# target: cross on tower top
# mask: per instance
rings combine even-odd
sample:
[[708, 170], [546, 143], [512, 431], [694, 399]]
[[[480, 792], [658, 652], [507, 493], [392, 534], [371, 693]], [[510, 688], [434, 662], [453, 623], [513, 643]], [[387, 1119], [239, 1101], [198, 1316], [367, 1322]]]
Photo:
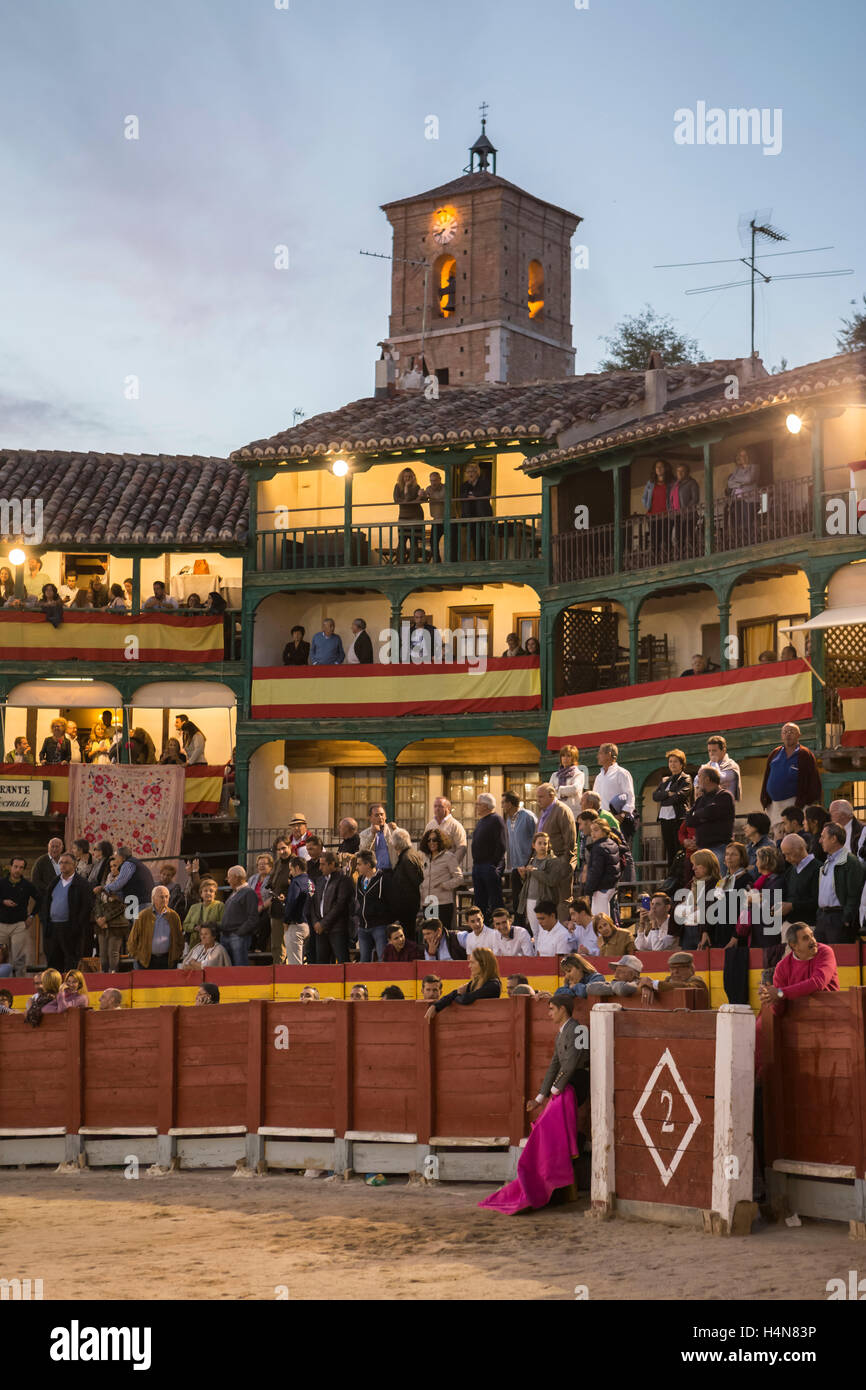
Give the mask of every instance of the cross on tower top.
[[489, 108], [487, 102], [483, 100], [479, 107], [481, 114], [483, 123], [487, 124], [486, 123], [486, 113]]

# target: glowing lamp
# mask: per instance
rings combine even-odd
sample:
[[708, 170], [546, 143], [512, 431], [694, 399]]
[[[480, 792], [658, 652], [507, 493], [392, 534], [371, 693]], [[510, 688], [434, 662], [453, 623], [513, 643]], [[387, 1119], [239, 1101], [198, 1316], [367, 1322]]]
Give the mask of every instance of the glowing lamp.
[[332, 465], [332, 473], [337, 477], [345, 477], [349, 471], [349, 463], [344, 459], [340, 458], [335, 460]]
[[9, 561], [14, 565], [18, 566], [23, 564], [26, 559], [26, 554], [21, 548], [14, 548], [9, 553]]
[[800, 416], [795, 413], [791, 413], [786, 418], [786, 427], [789, 432], [795, 435], [800, 433], [803, 422]]

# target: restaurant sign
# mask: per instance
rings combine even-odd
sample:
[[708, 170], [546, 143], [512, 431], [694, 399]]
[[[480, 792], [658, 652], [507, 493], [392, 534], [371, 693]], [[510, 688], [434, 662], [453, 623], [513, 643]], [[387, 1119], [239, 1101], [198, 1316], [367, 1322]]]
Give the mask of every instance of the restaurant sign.
[[11, 815], [25, 815], [44, 816], [48, 806], [51, 782], [33, 779], [29, 779], [17, 781], [3, 778], [0, 782], [0, 814]]

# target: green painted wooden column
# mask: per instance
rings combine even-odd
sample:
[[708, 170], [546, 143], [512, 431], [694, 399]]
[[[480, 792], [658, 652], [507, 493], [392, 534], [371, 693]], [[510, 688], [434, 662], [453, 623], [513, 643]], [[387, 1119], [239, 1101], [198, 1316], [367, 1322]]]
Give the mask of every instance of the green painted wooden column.
[[544, 565], [544, 581], [546, 585], [552, 583], [553, 569], [553, 527], [552, 508], [553, 496], [551, 479], [542, 476], [541, 548], [541, 555]]
[[812, 423], [811, 450], [813, 501], [813, 526], [815, 538], [824, 536], [824, 501], [823, 497], [824, 481], [824, 418], [816, 417]]
[[385, 786], [386, 818], [393, 822], [396, 818], [396, 756], [388, 753], [386, 763]]
[[352, 499], [353, 493], [351, 472], [345, 476], [343, 539], [343, 555], [345, 567], [350, 567], [352, 563], [352, 548], [351, 544], [352, 530]]
[[614, 574], [619, 576], [622, 572], [622, 555], [623, 551], [622, 536], [622, 498], [621, 471], [625, 464], [617, 463], [612, 472], [614, 492]]
[[443, 470], [444, 502], [443, 519], [442, 562], [447, 564], [456, 553], [456, 540], [452, 543], [451, 531], [453, 474], [454, 463], [447, 461], [442, 464]]
[[[818, 740], [822, 748], [828, 747], [826, 721], [826, 697], [825, 686], [822, 682], [825, 677], [825, 660], [824, 633], [820, 630], [811, 630], [809, 661], [820, 679], [812, 675], [813, 712]], [[810, 619], [826, 609], [828, 579], [824, 576], [813, 575], [807, 572], [809, 591]]]
[[714, 474], [710, 443], [704, 443], [702, 447], [703, 451], [704, 491], [704, 552], [706, 556], [712, 555], [714, 551], [715, 508], [714, 489]]
[[639, 612], [629, 612], [628, 617], [629, 651], [629, 684], [634, 685], [638, 683], [639, 667]]
[[132, 572], [131, 576], [133, 589], [131, 609], [133, 614], [137, 614], [141, 612], [141, 555], [135, 555], [132, 559]]
[[726, 651], [730, 633], [730, 624], [731, 604], [729, 599], [723, 600], [719, 599], [718, 606], [720, 633], [720, 663], [722, 671], [735, 668], [738, 664], [738, 657], [730, 661]]
[[235, 765], [235, 776], [236, 794], [240, 800], [240, 804], [236, 809], [238, 821], [238, 839], [239, 861], [245, 864], [248, 850], [247, 845], [249, 817], [249, 758], [237, 755]]

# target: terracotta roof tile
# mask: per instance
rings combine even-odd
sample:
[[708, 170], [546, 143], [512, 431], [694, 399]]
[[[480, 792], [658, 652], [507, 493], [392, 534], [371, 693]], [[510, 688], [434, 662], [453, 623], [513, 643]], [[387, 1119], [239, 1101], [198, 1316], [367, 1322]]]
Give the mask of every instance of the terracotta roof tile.
[[138, 455], [56, 451], [0, 450], [0, 497], [42, 499], [44, 544], [128, 543], [133, 544], [227, 543], [245, 545], [248, 532], [248, 481], [244, 471], [227, 459], [197, 456]]
[[866, 351], [837, 355], [742, 385], [737, 400], [726, 399], [724, 384], [717, 381], [684, 404], [673, 402], [667, 410], [592, 436], [566, 448], [556, 448], [537, 455], [522, 466], [530, 471], [541, 470], [627, 444], [637, 444], [653, 438], [711, 423], [746, 415], [782, 404], [791, 404], [845, 386], [857, 387], [862, 397], [866, 383]]
[[508, 189], [539, 204], [549, 207], [573, 219], [576, 226], [584, 219], [580, 216], [530, 193], [509, 181], [488, 171], [477, 172], [464, 174], [446, 183], [428, 191], [393, 200], [380, 206], [383, 211], [421, 201], [454, 197], [491, 188]]
[[[438, 442], [499, 441], [514, 439], [553, 439], [567, 427], [633, 405], [638, 408], [644, 399], [644, 371], [620, 371], [582, 375], [519, 385], [490, 384], [442, 387], [438, 400], [427, 401], [422, 391], [399, 391], [393, 396], [363, 398], [334, 411], [314, 416], [267, 439], [259, 440], [233, 452], [234, 460], [299, 459], [328, 452], [376, 452]], [[667, 371], [668, 392], [694, 390], [719, 381], [737, 365], [727, 360], [675, 366]]]

